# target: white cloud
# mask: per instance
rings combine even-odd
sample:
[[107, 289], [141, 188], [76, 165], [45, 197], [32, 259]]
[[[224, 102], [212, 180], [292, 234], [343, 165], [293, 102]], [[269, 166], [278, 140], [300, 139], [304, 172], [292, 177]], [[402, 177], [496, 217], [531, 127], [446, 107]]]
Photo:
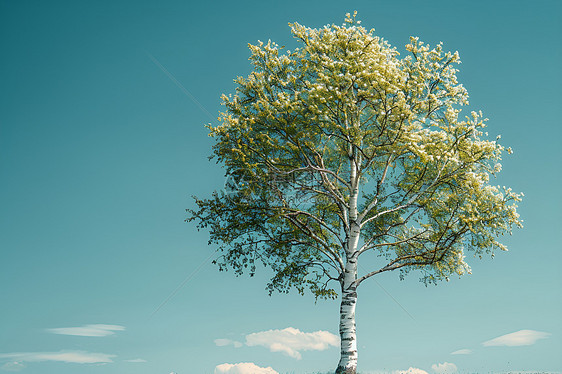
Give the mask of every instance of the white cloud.
[[410, 368], [406, 370], [402, 370], [394, 371], [393, 374], [428, 374], [427, 372], [423, 370], [418, 368], [410, 367]]
[[30, 362], [53, 361], [73, 363], [109, 363], [114, 362], [110, 359], [116, 356], [100, 353], [93, 353], [81, 351], [60, 351], [58, 352], [24, 352], [0, 354], [0, 358], [5, 358], [12, 359], [19, 362]]
[[228, 339], [215, 339], [214, 341], [215, 345], [219, 346], [223, 346], [232, 345], [236, 348], [238, 348], [242, 346], [242, 343], [237, 341], [235, 341]]
[[521, 330], [516, 332], [504, 335], [487, 341], [481, 344], [485, 346], [523, 346], [535, 344], [537, 340], [546, 338], [551, 334], [549, 333], [531, 330]]
[[125, 362], [136, 363], [143, 363], [147, 362], [146, 360], [139, 358], [136, 359], [124, 360]]
[[280, 374], [270, 367], [264, 368], [258, 366], [253, 363], [244, 363], [230, 364], [227, 363], [216, 366], [214, 373], [217, 374]]
[[332, 346], [339, 347], [339, 338], [335, 335], [326, 331], [318, 331], [310, 333], [306, 333], [294, 328], [290, 327], [282, 330], [271, 330], [250, 334], [246, 336], [246, 344], [249, 346], [263, 346], [268, 348], [273, 352], [282, 352], [294, 358], [298, 359], [302, 358], [300, 351], [313, 350], [325, 350]]
[[81, 336], [96, 337], [102, 337], [114, 334], [114, 331], [121, 331], [125, 330], [125, 327], [117, 325], [97, 324], [92, 324], [79, 327], [55, 328], [47, 329], [50, 333], [65, 335]]
[[472, 353], [472, 350], [468, 349], [462, 349], [455, 351], [450, 354], [454, 355], [467, 355]]
[[19, 371], [25, 368], [25, 366], [23, 363], [16, 361], [12, 362], [8, 362], [1, 366], [0, 369], [3, 370], [8, 371], [12, 371], [14, 372]]
[[456, 365], [452, 363], [445, 362], [443, 363], [433, 364], [431, 368], [437, 373], [440, 374], [451, 374], [456, 373], [458, 369], [457, 369]]

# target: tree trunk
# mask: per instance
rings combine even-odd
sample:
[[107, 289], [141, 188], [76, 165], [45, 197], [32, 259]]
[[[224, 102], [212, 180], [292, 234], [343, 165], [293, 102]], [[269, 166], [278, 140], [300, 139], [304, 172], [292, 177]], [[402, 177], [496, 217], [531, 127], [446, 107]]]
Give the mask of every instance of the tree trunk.
[[357, 271], [357, 266], [356, 259], [354, 258], [347, 261], [344, 278], [342, 286], [342, 297], [340, 311], [340, 323], [339, 328], [341, 343], [341, 354], [339, 363], [335, 374], [356, 374], [358, 357], [357, 350], [356, 334], [355, 311], [357, 299], [356, 285]]
[[351, 193], [349, 203], [349, 225], [350, 229], [347, 233], [345, 250], [346, 254], [346, 263], [342, 283], [342, 296], [340, 310], [340, 324], [339, 328], [340, 336], [340, 360], [335, 374], [356, 374], [358, 355], [357, 351], [356, 332], [355, 311], [357, 299], [356, 285], [357, 275], [357, 262], [358, 258], [357, 247], [360, 236], [360, 227], [357, 222], [358, 214], [359, 179], [357, 176], [357, 168], [360, 163], [355, 152], [355, 148], [350, 145], [350, 177]]

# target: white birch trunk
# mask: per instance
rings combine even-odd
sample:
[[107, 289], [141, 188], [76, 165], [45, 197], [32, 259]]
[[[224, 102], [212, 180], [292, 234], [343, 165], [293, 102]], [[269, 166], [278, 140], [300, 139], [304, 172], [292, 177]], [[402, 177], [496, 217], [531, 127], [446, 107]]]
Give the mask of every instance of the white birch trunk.
[[336, 370], [336, 374], [356, 374], [358, 357], [357, 350], [355, 312], [357, 297], [356, 287], [357, 267], [356, 258], [354, 257], [347, 260], [342, 287], [342, 297], [340, 309], [340, 323], [339, 328], [341, 344], [340, 359], [338, 366]]
[[359, 180], [357, 173], [356, 157], [351, 147], [350, 152], [351, 157], [350, 166], [350, 177], [351, 191], [349, 205], [349, 225], [350, 229], [346, 243], [346, 264], [342, 282], [342, 297], [340, 309], [340, 324], [339, 328], [341, 345], [340, 356], [340, 360], [335, 374], [356, 374], [358, 357], [357, 349], [356, 332], [355, 312], [357, 300], [357, 286], [356, 282], [357, 278], [357, 248], [360, 236], [360, 227], [357, 221], [358, 217], [358, 209], [357, 205], [359, 193]]

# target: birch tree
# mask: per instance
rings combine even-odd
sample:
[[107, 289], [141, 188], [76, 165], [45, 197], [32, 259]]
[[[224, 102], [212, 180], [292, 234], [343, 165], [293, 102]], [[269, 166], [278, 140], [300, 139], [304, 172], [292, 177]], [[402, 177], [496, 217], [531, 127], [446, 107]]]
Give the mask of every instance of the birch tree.
[[490, 185], [489, 178], [500, 171], [502, 153], [512, 151], [487, 137], [483, 115], [475, 112], [461, 117], [461, 107], [468, 104], [468, 92], [456, 79], [459, 54], [444, 51], [441, 43], [431, 48], [413, 36], [405, 48], [408, 54], [402, 58], [389, 43], [363, 27], [354, 15], [347, 14], [344, 24], [312, 29], [296, 23], [288, 24], [300, 47], [288, 51], [271, 41], [250, 46], [252, 71], [248, 76], [236, 78], [236, 94], [221, 96], [225, 109], [216, 126], [209, 125], [210, 134], [215, 140], [212, 157], [224, 167], [234, 186], [214, 193], [207, 199], [195, 198], [197, 209], [188, 211], [188, 220], [210, 231], [209, 243], [218, 247], [219, 255], [214, 262], [221, 271], [231, 269], [238, 275], [247, 272], [252, 276], [259, 265], [272, 268], [273, 276], [267, 286], [269, 292], [295, 289], [302, 295], [307, 288], [318, 298], [341, 298], [339, 323], [342, 353], [335, 373], [356, 373], [357, 353], [355, 314], [358, 287], [373, 276], [397, 269], [402, 276], [413, 270], [418, 271], [423, 282], [432, 283], [470, 272], [464, 256], [469, 252], [479, 257], [508, 249], [497, 239], [521, 224], [516, 208], [522, 196], [508, 188]]

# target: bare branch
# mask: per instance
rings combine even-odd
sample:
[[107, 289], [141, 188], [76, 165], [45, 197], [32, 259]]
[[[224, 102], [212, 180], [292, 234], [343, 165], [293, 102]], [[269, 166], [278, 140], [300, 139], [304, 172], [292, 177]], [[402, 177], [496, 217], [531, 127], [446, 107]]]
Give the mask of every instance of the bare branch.
[[297, 219], [297, 218], [290, 216], [283, 216], [288, 220], [300, 229], [304, 233], [308, 235], [319, 243], [324, 249], [320, 251], [333, 261], [339, 266], [342, 273], [344, 272], [345, 266], [341, 257], [337, 253], [333, 252], [332, 248], [325, 241], [319, 237], [309, 228]]
[[377, 183], [376, 193], [371, 203], [366, 207], [364, 211], [359, 214], [358, 218], [358, 222], [362, 222], [362, 221], [367, 214], [374, 208], [375, 208], [378, 202], [378, 197], [380, 193], [382, 184], [384, 183], [387, 173], [389, 167], [391, 163], [392, 157], [392, 153], [388, 158], [384, 169], [381, 178]]

